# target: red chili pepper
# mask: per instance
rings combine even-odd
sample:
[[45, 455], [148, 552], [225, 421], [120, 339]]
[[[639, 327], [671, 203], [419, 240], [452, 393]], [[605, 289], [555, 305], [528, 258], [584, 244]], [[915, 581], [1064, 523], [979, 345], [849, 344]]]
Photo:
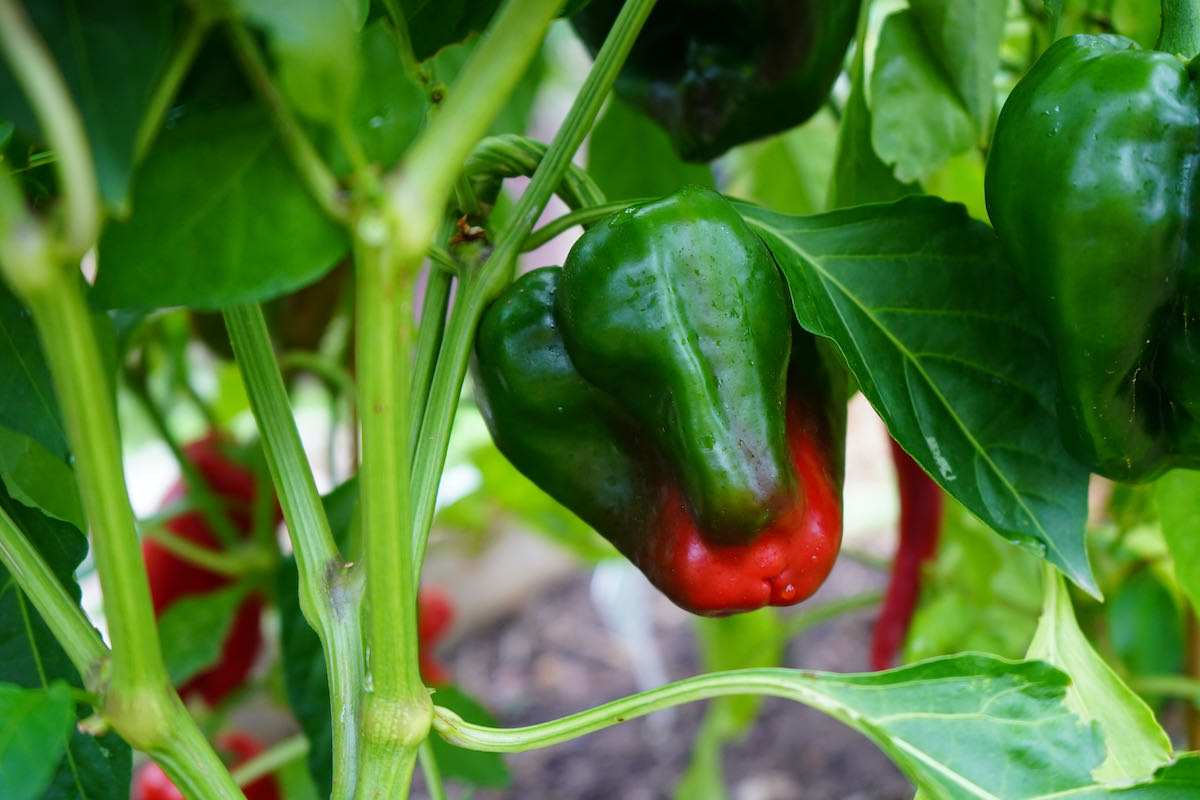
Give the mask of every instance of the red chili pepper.
[[892, 439], [891, 448], [900, 500], [899, 544], [892, 566], [889, 584], [872, 636], [870, 655], [872, 668], [878, 670], [891, 668], [906, 637], [920, 592], [922, 566], [936, 554], [940, 531], [944, 496], [941, 489], [915, 461]]
[[425, 681], [432, 685], [445, 685], [452, 682], [451, 675], [447, 667], [438, 660], [433, 653], [435, 644], [449, 628], [453, 620], [454, 614], [452, 598], [440, 587], [428, 585], [420, 588], [418, 595], [418, 621], [419, 663], [421, 673]]

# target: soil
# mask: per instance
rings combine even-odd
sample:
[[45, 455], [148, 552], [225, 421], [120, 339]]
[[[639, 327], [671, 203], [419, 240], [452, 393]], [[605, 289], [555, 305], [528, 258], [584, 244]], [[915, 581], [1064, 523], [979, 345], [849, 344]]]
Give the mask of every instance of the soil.
[[[485, 704], [505, 727], [534, 724], [579, 711], [639, 690], [630, 653], [641, 647], [658, 652], [662, 679], [673, 680], [700, 672], [691, 618], [652, 591], [634, 586], [635, 601], [650, 609], [651, 638], [630, 648], [605, 624], [591, 592], [588, 573], [580, 570], [549, 586], [505, 616], [467, 633], [441, 652], [463, 689]], [[908, 800], [914, 792], [909, 782], [873, 744], [841, 723], [797, 703], [770, 698], [763, 703], [761, 714], [740, 740], [726, 746], [723, 755], [724, 783], [729, 800]], [[506, 756], [514, 783], [505, 791], [482, 790], [472, 795], [477, 800], [535, 799], [540, 800], [651, 800], [670, 798], [691, 757], [693, 741], [703, 714], [703, 705], [691, 704], [641, 718], [551, 748]], [[874, 609], [842, 615], [796, 636], [787, 647], [786, 666], [847, 672], [866, 670], [866, 649]], [[824, 588], [797, 611], [843, 596], [882, 587], [883, 574], [843, 558]], [[419, 777], [412, 796], [426, 797]], [[451, 797], [465, 796], [461, 787], [451, 787]]]

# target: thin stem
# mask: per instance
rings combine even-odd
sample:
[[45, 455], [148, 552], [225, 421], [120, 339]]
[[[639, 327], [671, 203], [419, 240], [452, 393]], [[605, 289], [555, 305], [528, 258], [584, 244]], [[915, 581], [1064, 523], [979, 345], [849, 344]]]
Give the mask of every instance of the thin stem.
[[264, 449], [296, 557], [299, 579], [299, 599], [301, 611], [321, 641], [330, 680], [335, 798], [350, 798], [355, 788], [357, 751], [356, 733], [364, 671], [359, 611], [361, 594], [354, 572], [348, 569], [337, 550], [291, 412], [281, 374], [275, 361], [266, 324], [259, 306], [239, 306], [226, 310], [224, 315], [231, 342], [263, 442]]
[[485, 134], [542, 44], [547, 30], [564, 0], [505, 0], [496, 13], [486, 33], [452, 86], [448, 96], [425, 130], [408, 151], [399, 167], [385, 187], [401, 238], [397, 241], [399, 261], [404, 264], [423, 252], [434, 235], [455, 182], [470, 151]]
[[94, 692], [101, 691], [101, 669], [110, 652], [78, 604], [68, 594], [46, 562], [4, 510], [0, 507], [0, 561], [32, 603], [83, 679], [85, 687]]
[[148, 152], [170, 106], [189, 71], [193, 62], [211, 27], [213, 20], [204, 10], [204, 4], [188, 4], [187, 8], [190, 13], [178, 42], [172, 49], [169, 64], [158, 82], [139, 126], [135, 142], [134, 157], [136, 163], [140, 163]]
[[1187, 59], [1193, 59], [1200, 51], [1200, 0], [1161, 0], [1161, 27], [1156, 49], [1182, 56]]
[[882, 592], [871, 591], [840, 598], [802, 611], [781, 621], [784, 638], [790, 638], [803, 631], [844, 614], [858, 610], [877, 606], [883, 597]]
[[431, 800], [447, 800], [447, 797], [443, 780], [436, 758], [429, 740], [428, 739], [421, 744], [418, 756], [420, 765], [426, 782], [426, 786]]
[[356, 390], [353, 376], [332, 358], [321, 354], [302, 350], [295, 350], [280, 354], [278, 361], [281, 370], [303, 370], [311, 373], [336, 389], [338, 393], [347, 397], [353, 402]]
[[427, 254], [430, 260], [437, 269], [437, 271], [453, 276], [459, 272], [459, 265], [450, 252], [439, 246], [431, 245], [427, 250]]
[[[359, 378], [362, 448], [359, 485], [366, 584], [369, 689], [364, 702], [359, 773], [358, 796], [406, 797], [417, 745], [428, 733], [430, 703], [421, 681], [417, 656], [416, 573], [408, 562], [413, 535], [409, 489], [410, 385], [413, 289], [409, 272], [396, 269], [385, 223], [362, 220], [355, 241], [355, 261], [357, 270], [356, 367]], [[363, 238], [362, 232], [381, 234], [376, 238]]]
[[423, 557], [427, 533], [432, 524], [437, 488], [445, 461], [451, 427], [468, 364], [476, 327], [486, 305], [510, 280], [520, 248], [552, 194], [570, 167], [571, 159], [591, 127], [637, 35], [654, 5], [654, 0], [628, 0], [616, 20], [568, 114], [517, 205], [511, 223], [480, 271], [464, 277], [447, 326], [446, 338], [437, 364], [416, 450], [413, 495], [416, 504], [414, 564], [419, 567]]
[[453, 281], [450, 274], [440, 269], [433, 268], [428, 271], [420, 319], [413, 370], [410, 411], [410, 425], [413, 429], [410, 444], [414, 448], [421, 419], [425, 410], [432, 380], [438, 351], [442, 343], [446, 321], [446, 316]]
[[276, 560], [259, 546], [240, 546], [229, 550], [219, 551], [205, 547], [160, 527], [147, 529], [144, 534], [145, 538], [156, 541], [169, 551], [184, 560], [211, 572], [236, 578], [252, 574], [266, 572]]
[[546, 747], [577, 738], [653, 712], [699, 700], [731, 695], [772, 695], [810, 705], [862, 731], [861, 720], [819, 689], [822, 681], [837, 681], [840, 675], [778, 668], [755, 668], [705, 674], [639, 693], [546, 723], [509, 729], [500, 729], [466, 722], [453, 711], [435, 705], [433, 725], [436, 731], [450, 743], [469, 749], [493, 752], [522, 752]]
[[308, 740], [302, 735], [295, 735], [281, 741], [262, 753], [232, 770], [232, 778], [238, 785], [243, 787], [262, 776], [273, 773], [283, 766], [306, 756], [311, 748]]
[[521, 252], [529, 252], [545, 244], [564, 232], [577, 225], [586, 227], [601, 221], [631, 206], [645, 201], [640, 200], [617, 201], [583, 208], [560, 216], [530, 234], [521, 246]]
[[349, 214], [340, 185], [305, 134], [304, 130], [272, 81], [261, 54], [253, 38], [241, 23], [233, 19], [227, 24], [235, 52], [248, 77], [265, 103], [274, 122], [284, 148], [315, 199], [331, 218], [344, 223], [348, 221]]
[[65, 261], [76, 261], [94, 245], [99, 232], [101, 218], [100, 199], [88, 137], [81, 117], [52, 56], [38, 32], [16, 0], [0, 0], [0, 47], [17, 81], [33, 109], [47, 142], [54, 153], [61, 197], [62, 231], [55, 243], [65, 248], [59, 255]]

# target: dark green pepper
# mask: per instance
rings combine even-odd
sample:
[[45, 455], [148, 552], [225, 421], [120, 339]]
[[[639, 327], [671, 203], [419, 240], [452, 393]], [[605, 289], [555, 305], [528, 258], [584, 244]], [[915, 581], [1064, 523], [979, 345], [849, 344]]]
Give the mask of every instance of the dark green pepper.
[[[823, 105], [839, 72], [856, 24], [859, 3], [848, 0], [660, 0], [647, 20], [617, 80], [615, 94], [647, 114], [666, 131], [679, 155], [688, 161], [708, 161], [739, 144], [788, 129], [807, 120]], [[586, 46], [597, 52], [623, 4], [622, 0], [593, 0], [571, 19]]]
[[545, 268], [522, 276], [487, 310], [478, 333], [474, 370], [477, 398], [498, 447], [523, 473], [604, 535], [676, 603], [697, 613], [720, 614], [798, 602], [816, 590], [831, 568], [840, 543], [840, 459], [833, 434], [839, 415], [829, 413], [832, 393], [812, 336], [801, 332], [793, 338], [789, 301], [771, 255], [726, 200], [710, 190], [689, 187], [662, 200], [632, 208], [587, 231], [572, 250], [563, 269]]
[[1142, 50], [1128, 38], [1107, 35], [1079, 35], [1055, 41], [1015, 88], [1000, 113], [986, 169], [986, 200], [991, 221], [1036, 306], [1057, 359], [1059, 375], [1059, 412], [1065, 443], [1093, 471], [1118, 481], [1146, 481], [1173, 467], [1200, 467], [1200, 433], [1195, 422], [1200, 411], [1200, 306], [1200, 268], [1194, 252], [1200, 218], [1193, 192], [1200, 160], [1200, 91], [1193, 77], [1195, 66], [1167, 53]]

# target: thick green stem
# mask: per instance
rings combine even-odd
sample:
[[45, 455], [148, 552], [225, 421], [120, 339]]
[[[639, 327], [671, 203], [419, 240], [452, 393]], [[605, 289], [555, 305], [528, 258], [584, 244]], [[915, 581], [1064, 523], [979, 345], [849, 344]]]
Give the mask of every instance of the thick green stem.
[[1161, 27], [1156, 49], [1176, 54], [1191, 59], [1200, 54], [1200, 0], [1161, 0]]
[[37, 118], [44, 136], [55, 154], [61, 199], [62, 227], [55, 237], [63, 262], [76, 261], [93, 246], [99, 231], [101, 217], [99, 193], [88, 140], [82, 119], [73, 103], [68, 89], [49, 51], [17, 0], [0, 0], [0, 48]]
[[510, 224], [481, 270], [464, 278], [448, 321], [445, 341], [436, 368], [416, 450], [413, 497], [416, 504], [414, 564], [421, 564], [427, 533], [432, 524], [438, 484], [445, 461], [451, 427], [469, 360], [477, 324], [486, 306], [511, 279], [519, 251], [552, 194], [570, 167], [571, 160], [593, 123], [637, 35], [653, 7], [655, 0], [630, 0], [624, 6], [568, 114], [517, 205]]
[[98, 694], [101, 690], [102, 667], [109, 654], [108, 649], [78, 604], [70, 596], [41, 556], [4, 510], [0, 508], [0, 562], [8, 571], [18, 586], [28, 597], [83, 679], [86, 688]]
[[238, 306], [225, 311], [225, 321], [262, 439], [267, 460], [288, 528], [298, 568], [300, 608], [321, 641], [329, 676], [333, 728], [334, 798], [351, 798], [355, 787], [356, 737], [364, 675], [360, 614], [361, 588], [338, 552], [296, 428], [281, 375], [275, 361], [266, 324], [259, 306]]
[[423, 133], [408, 151], [398, 169], [386, 186], [400, 237], [397, 255], [403, 263], [423, 252], [435, 233], [445, 206], [468, 154], [485, 134], [542, 44], [549, 25], [564, 0], [506, 0], [496, 13], [485, 35], [451, 88], [448, 97]]
[[356, 354], [362, 434], [362, 448], [359, 484], [366, 581], [366, 624], [369, 646], [368, 666], [369, 682], [364, 704], [359, 773], [372, 784], [360, 784], [357, 796], [406, 797], [417, 746], [428, 732], [430, 704], [420, 676], [417, 655], [416, 577], [409, 561], [413, 535], [409, 489], [411, 347], [412, 339], [412, 272], [396, 270], [387, 224], [377, 219], [360, 221], [355, 243], [357, 277]]

